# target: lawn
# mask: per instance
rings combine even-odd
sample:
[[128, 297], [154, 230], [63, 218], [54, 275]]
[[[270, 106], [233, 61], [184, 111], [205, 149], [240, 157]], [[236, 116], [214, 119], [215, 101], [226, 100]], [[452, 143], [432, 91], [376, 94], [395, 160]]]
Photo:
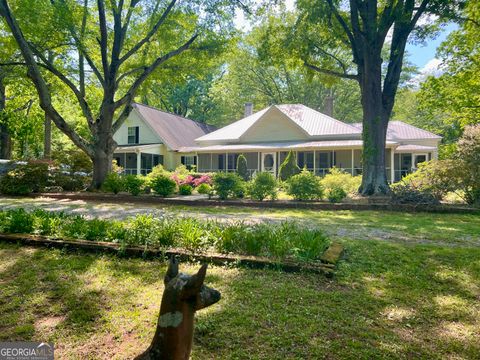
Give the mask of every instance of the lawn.
[[[268, 213], [268, 218], [297, 218], [325, 229], [344, 229], [344, 236], [335, 235], [349, 249], [333, 280], [312, 274], [289, 274], [273, 270], [210, 267], [206, 282], [222, 292], [222, 300], [217, 304], [198, 313], [192, 359], [306, 359], [329, 358], [337, 359], [404, 358], [480, 358], [480, 249], [478, 245], [479, 221], [475, 215], [449, 215], [360, 212], [342, 212], [274, 211]], [[0, 340], [47, 340], [56, 343], [58, 357], [84, 359], [108, 358], [129, 359], [147, 346], [153, 333], [162, 292], [165, 264], [159, 261], [121, 258], [113, 256], [63, 252], [59, 250], [30, 248], [0, 243], [0, 314]], [[267, 214], [264, 210], [252, 213], [231, 209], [201, 209], [201, 213], [208, 216], [230, 216], [264, 218]], [[377, 239], [373, 236], [355, 237], [355, 228], [388, 234]], [[199, 265], [183, 264], [182, 269], [188, 272], [195, 272]], [[183, 214], [182, 208], [166, 210]]]

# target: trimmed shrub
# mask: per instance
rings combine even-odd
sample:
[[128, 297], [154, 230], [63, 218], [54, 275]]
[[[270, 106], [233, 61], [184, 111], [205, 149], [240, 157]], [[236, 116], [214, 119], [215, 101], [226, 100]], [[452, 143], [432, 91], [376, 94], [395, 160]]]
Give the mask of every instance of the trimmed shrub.
[[356, 194], [361, 184], [362, 179], [361, 176], [353, 176], [349, 173], [335, 167], [332, 167], [329, 171], [321, 180], [322, 185], [327, 191], [330, 189], [341, 188], [348, 194]]
[[340, 202], [344, 199], [346, 198], [347, 194], [345, 190], [341, 187], [336, 187], [329, 189], [327, 192], [327, 197], [328, 201], [332, 203], [336, 203]]
[[34, 192], [41, 192], [48, 184], [48, 178], [49, 174], [48, 163], [44, 162], [30, 162], [26, 164], [14, 164], [14, 168], [3, 175], [0, 179], [0, 192], [4, 194], [13, 195], [25, 195]]
[[89, 177], [69, 174], [65, 174], [58, 171], [56, 171], [51, 174], [50, 181], [51, 182], [50, 187], [61, 187], [63, 191], [78, 191], [85, 190], [88, 186], [90, 179]]
[[244, 182], [240, 176], [235, 173], [223, 172], [219, 172], [214, 175], [213, 180], [213, 188], [216, 194], [223, 200], [230, 198], [241, 198], [244, 196], [245, 188]]
[[248, 172], [247, 161], [246, 157], [242, 154], [238, 156], [237, 161], [236, 167], [237, 173], [244, 181], [247, 181], [249, 178]]
[[256, 175], [249, 185], [249, 194], [252, 199], [256, 200], [261, 201], [268, 197], [272, 200], [275, 200], [277, 196], [277, 182], [275, 178], [271, 173], [267, 172], [261, 172], [256, 174]]
[[125, 184], [124, 179], [122, 176], [115, 172], [110, 172], [107, 176], [103, 184], [103, 190], [109, 192], [113, 192], [111, 193], [117, 194], [125, 189]]
[[305, 169], [301, 173], [293, 176], [287, 181], [287, 194], [291, 195], [295, 200], [317, 200], [322, 198], [324, 191], [319, 178], [312, 173]]
[[212, 191], [212, 186], [206, 183], [202, 183], [197, 187], [197, 191], [199, 194], [203, 194], [210, 195]]
[[191, 185], [185, 184], [181, 184], [179, 187], [179, 194], [182, 195], [191, 195], [192, 193], [193, 187]]
[[286, 181], [287, 180], [291, 177], [301, 172], [301, 170], [297, 164], [297, 162], [295, 154], [291, 151], [290, 151], [284, 161], [281, 165], [279, 169], [279, 177], [282, 181]]
[[146, 185], [150, 187], [151, 187], [151, 182], [156, 178], [160, 176], [164, 176], [169, 177], [173, 174], [170, 172], [164, 169], [163, 165], [160, 164], [154, 167], [153, 167], [151, 172], [147, 174], [145, 178], [146, 180]]
[[145, 180], [143, 177], [135, 175], [127, 175], [125, 176], [124, 177], [124, 184], [125, 190], [131, 194], [131, 195], [138, 196], [142, 191]]
[[173, 194], [175, 192], [176, 186], [176, 182], [169, 177], [167, 176], [161, 175], [151, 180], [151, 187], [155, 193], [163, 197], [166, 197]]
[[392, 194], [392, 202], [395, 204], [414, 204], [435, 205], [440, 204], [439, 200], [431, 191], [427, 190], [422, 190], [415, 187], [412, 183], [399, 182], [391, 186]]

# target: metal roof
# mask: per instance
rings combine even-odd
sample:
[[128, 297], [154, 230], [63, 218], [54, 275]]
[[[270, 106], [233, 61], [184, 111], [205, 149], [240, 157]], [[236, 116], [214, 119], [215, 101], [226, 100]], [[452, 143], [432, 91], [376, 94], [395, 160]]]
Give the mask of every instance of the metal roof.
[[307, 136], [314, 137], [342, 135], [360, 135], [362, 132], [355, 127], [342, 122], [315, 110], [300, 104], [285, 104], [283, 105], [273, 105], [224, 127], [218, 130], [196, 139], [198, 142], [225, 141], [239, 140], [254, 124], [261, 120], [266, 113], [277, 110], [285, 115], [305, 132]]
[[407, 144], [406, 145], [402, 145], [398, 146], [395, 150], [397, 152], [405, 152], [420, 151], [424, 151], [429, 152], [437, 150], [437, 148], [435, 147], [419, 145], [415, 145]]
[[[428, 131], [419, 128], [401, 121], [389, 121], [387, 132], [387, 140], [409, 140], [432, 139], [441, 139], [441, 137]], [[362, 123], [354, 123], [352, 125], [361, 131], [362, 129]]]
[[[240, 151], [258, 151], [281, 150], [286, 151], [304, 149], [343, 149], [341, 148], [349, 149], [356, 148], [360, 149], [363, 145], [363, 141], [359, 140], [337, 140], [333, 141], [319, 141], [297, 142], [272, 142], [245, 144], [234, 144], [218, 145], [202, 146], [181, 148], [179, 152], [217, 152]], [[388, 147], [394, 147], [398, 143], [391, 141], [387, 141], [386, 143]]]
[[170, 113], [142, 104], [134, 103], [132, 108], [136, 109], [145, 122], [152, 128], [169, 148], [173, 150], [177, 150], [182, 147], [195, 146], [195, 139], [206, 134], [216, 129], [208, 125], [201, 123]]

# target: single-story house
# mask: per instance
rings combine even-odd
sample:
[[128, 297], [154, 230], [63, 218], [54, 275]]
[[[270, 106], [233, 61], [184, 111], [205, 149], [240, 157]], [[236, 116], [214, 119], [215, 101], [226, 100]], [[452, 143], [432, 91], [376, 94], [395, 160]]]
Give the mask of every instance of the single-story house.
[[[136, 173], [145, 173], [154, 165], [160, 163], [171, 169], [182, 163], [188, 166], [196, 165], [199, 172], [235, 171], [238, 155], [243, 154], [246, 158], [249, 172], [268, 171], [277, 176], [279, 167], [291, 150], [295, 152], [298, 164], [321, 176], [334, 166], [356, 175], [361, 174], [362, 128], [361, 123], [348, 124], [300, 104], [273, 105], [255, 113], [251, 113], [252, 105], [246, 106], [246, 117], [215, 131], [206, 125], [141, 105], [135, 104], [132, 114], [125, 124], [114, 136], [119, 146], [116, 151], [117, 162], [129, 172]], [[399, 121], [391, 121], [388, 126], [386, 148], [386, 167], [389, 181], [398, 181], [403, 176], [415, 170], [418, 164], [437, 157], [440, 136]], [[137, 161], [141, 162], [140, 168], [136, 164], [133, 154], [137, 154]], [[151, 163], [143, 164], [151, 158], [146, 154], [152, 154]]]

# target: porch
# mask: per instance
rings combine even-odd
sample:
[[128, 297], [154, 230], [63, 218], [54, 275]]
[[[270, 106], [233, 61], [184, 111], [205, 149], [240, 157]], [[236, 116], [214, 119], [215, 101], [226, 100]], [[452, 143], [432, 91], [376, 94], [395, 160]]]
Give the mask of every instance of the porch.
[[122, 174], [129, 175], [127, 174], [139, 175], [137, 174], [146, 175], [152, 171], [153, 167], [164, 164], [164, 156], [158, 153], [158, 145], [152, 145], [126, 146], [117, 148], [114, 154], [114, 160], [116, 160], [118, 166], [123, 168]]
[[[198, 153], [198, 172], [212, 172], [225, 171], [232, 172], [236, 171], [237, 157], [243, 154], [247, 161], [248, 176], [252, 176], [256, 172], [271, 172], [274, 176], [278, 176], [280, 166], [284, 161], [288, 155], [289, 151], [268, 151], [238, 152], [212, 153]], [[355, 176], [362, 174], [361, 148], [353, 149], [339, 149], [294, 151], [297, 161], [297, 165], [301, 168], [305, 168], [319, 176], [324, 176], [329, 173], [330, 169], [336, 167]], [[408, 174], [416, 170], [419, 163], [432, 159], [432, 152], [408, 152], [402, 151], [397, 153], [393, 147], [386, 149], [386, 164], [387, 180], [390, 182], [396, 182]]]

